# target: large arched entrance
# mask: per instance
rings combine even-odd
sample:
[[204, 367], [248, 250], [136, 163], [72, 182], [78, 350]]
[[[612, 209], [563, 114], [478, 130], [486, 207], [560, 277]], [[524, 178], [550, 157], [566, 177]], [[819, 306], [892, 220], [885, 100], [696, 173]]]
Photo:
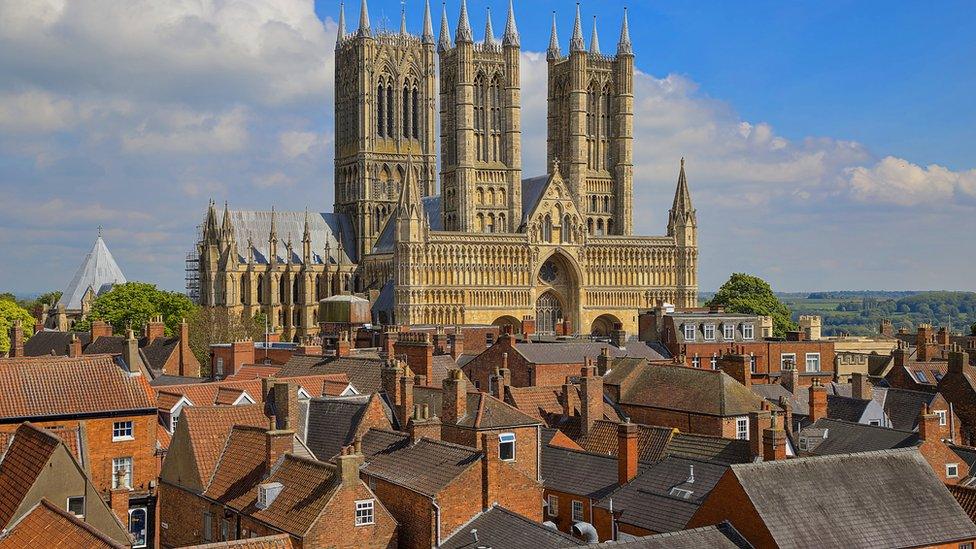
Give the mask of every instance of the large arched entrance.
[[564, 318], [562, 310], [562, 305], [557, 295], [552, 291], [547, 291], [538, 298], [536, 305], [536, 329], [537, 333], [545, 335], [552, 335], [556, 334], [556, 326]]
[[509, 315], [505, 315], [495, 319], [491, 324], [502, 328], [511, 327], [512, 333], [521, 333], [522, 329], [522, 323], [514, 317]]
[[609, 336], [611, 333], [620, 322], [616, 317], [610, 314], [603, 314], [594, 320], [591, 327], [590, 335], [601, 336]]

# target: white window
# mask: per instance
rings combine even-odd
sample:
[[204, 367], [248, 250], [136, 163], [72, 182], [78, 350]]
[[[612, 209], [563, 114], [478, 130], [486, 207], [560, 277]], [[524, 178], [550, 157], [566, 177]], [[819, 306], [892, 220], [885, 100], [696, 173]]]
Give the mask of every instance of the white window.
[[224, 360], [221, 356], [216, 358], [215, 374], [218, 376], [223, 376], [224, 370]]
[[820, 372], [821, 370], [820, 353], [806, 353], [805, 358], [805, 372]]
[[950, 463], [946, 465], [946, 478], [958, 478], [959, 474], [958, 473], [958, 463]]
[[710, 365], [711, 369], [715, 370], [718, 369], [717, 360], [717, 355], [713, 354], [710, 360]]
[[795, 369], [796, 363], [796, 353], [781, 353], [781, 371], [791, 371]]
[[725, 340], [733, 340], [735, 335], [735, 328], [734, 324], [730, 323], [723, 323], [723, 336]]
[[754, 339], [754, 324], [742, 324], [742, 337], [746, 340], [750, 340]]
[[879, 420], [869, 420], [869, 425], [874, 426], [881, 426], [881, 421]]
[[707, 341], [715, 341], [715, 325], [711, 324], [707, 324], [703, 326], [704, 338]]
[[736, 438], [742, 440], [749, 440], [749, 419], [746, 415], [746, 417], [740, 417], [736, 418]]
[[212, 515], [208, 512], [203, 513], [203, 521], [202, 536], [204, 541], [212, 541]]
[[548, 515], [552, 517], [558, 516], [559, 507], [558, 500], [558, 496], [550, 494], [548, 497]]
[[754, 353], [750, 353], [750, 369], [751, 373], [755, 374], [758, 373], [757, 363], [757, 359]]
[[355, 523], [356, 526], [370, 525], [374, 523], [374, 502], [373, 498], [368, 500], [355, 501], [356, 508]]
[[129, 510], [129, 531], [133, 538], [133, 548], [147, 547], [147, 534], [148, 528], [147, 515], [147, 511], [145, 507], [137, 507]]
[[113, 434], [112, 441], [133, 440], [133, 421], [119, 421], [113, 423]]
[[176, 411], [172, 413], [170, 417], [170, 433], [175, 435], [175, 431], [179, 422], [181, 409]]
[[575, 522], [581, 522], [584, 520], [583, 511], [583, 502], [578, 500], [572, 500], [572, 520]]
[[696, 326], [693, 324], [684, 324], [684, 339], [687, 341], [694, 341], [696, 333]]
[[113, 458], [113, 467], [112, 488], [116, 489], [121, 487], [132, 488], [132, 457], [121, 457], [119, 458]]
[[693, 357], [692, 362], [692, 366], [695, 368], [700, 368], [701, 366], [701, 361], [697, 354]]
[[939, 420], [939, 426], [947, 426], [947, 410], [934, 410], [934, 414], [938, 416]]
[[486, 346], [491, 346], [494, 342], [494, 334], [492, 333], [486, 333]]
[[503, 433], [499, 435], [499, 459], [506, 461], [515, 461], [515, 449], [516, 438], [514, 433]]
[[808, 445], [807, 438], [803, 437], [802, 436], [799, 440], [799, 448], [802, 450], [806, 450], [808, 449]]
[[676, 487], [674, 487], [670, 490], [669, 495], [683, 499], [690, 499], [693, 494], [693, 492], [689, 490]]
[[84, 496], [74, 496], [72, 497], [68, 497], [66, 506], [68, 512], [80, 518], [84, 518], [85, 512], [85, 500]]

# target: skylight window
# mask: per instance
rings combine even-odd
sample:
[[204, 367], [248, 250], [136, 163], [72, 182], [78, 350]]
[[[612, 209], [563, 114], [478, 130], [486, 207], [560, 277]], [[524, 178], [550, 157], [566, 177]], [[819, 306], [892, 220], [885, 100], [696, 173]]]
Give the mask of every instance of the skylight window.
[[676, 487], [675, 487], [670, 490], [669, 495], [675, 497], [683, 499], [690, 499], [693, 493], [692, 491]]

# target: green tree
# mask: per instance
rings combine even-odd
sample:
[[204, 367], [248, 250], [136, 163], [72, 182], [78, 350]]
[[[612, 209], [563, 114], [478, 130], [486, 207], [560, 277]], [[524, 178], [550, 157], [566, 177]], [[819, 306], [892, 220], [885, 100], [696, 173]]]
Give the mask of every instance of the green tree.
[[225, 309], [216, 307], [196, 307], [188, 319], [189, 344], [192, 351], [202, 367], [204, 376], [209, 375], [210, 354], [210, 345], [217, 343], [229, 343], [239, 339], [249, 338], [255, 341], [263, 340], [265, 316], [260, 312], [252, 318], [244, 318], [236, 314], [229, 314]]
[[34, 319], [30, 313], [25, 309], [12, 300], [4, 299], [0, 299], [0, 354], [4, 354], [8, 352], [11, 345], [9, 334], [10, 329], [16, 319], [21, 319], [25, 338], [33, 334]]
[[971, 335], [976, 336], [976, 323], [975, 323], [970, 327]]
[[772, 317], [775, 337], [784, 337], [787, 331], [795, 330], [796, 326], [792, 321], [790, 309], [775, 296], [769, 284], [760, 278], [742, 273], [734, 273], [730, 278], [718, 291], [708, 305], [713, 306], [722, 306], [725, 311], [733, 313], [752, 314]]
[[153, 283], [129, 282], [114, 287], [94, 300], [91, 310], [85, 321], [77, 323], [73, 329], [81, 331], [90, 329], [90, 320], [102, 320], [111, 324], [116, 334], [122, 334], [130, 327], [136, 330], [157, 315], [162, 315], [167, 335], [178, 333], [180, 322], [192, 314], [196, 306], [183, 294], [158, 289]]

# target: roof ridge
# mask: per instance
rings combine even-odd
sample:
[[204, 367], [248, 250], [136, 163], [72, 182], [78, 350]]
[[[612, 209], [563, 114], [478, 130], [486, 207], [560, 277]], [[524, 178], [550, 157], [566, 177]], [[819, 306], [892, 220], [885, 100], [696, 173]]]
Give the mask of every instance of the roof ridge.
[[[103, 533], [86, 522], [81, 520], [71, 513], [61, 509], [51, 502], [45, 497], [41, 497], [39, 501], [26, 513], [10, 524], [5, 528], [4, 533], [8, 534], [21, 522], [38, 508], [42, 506], [88, 532], [103, 542], [115, 548], [122, 549], [126, 547]], [[116, 521], [121, 526], [119, 519], [115, 517]], [[112, 513], [113, 517], [116, 515]]]
[[485, 453], [482, 450], [468, 446], [463, 445], [449, 442], [438, 439], [434, 439], [425, 437], [423, 437], [417, 442], [425, 442], [441, 446], [466, 450], [472, 453]]
[[[898, 429], [877, 425], [865, 424], [837, 418], [825, 418], [827, 417], [818, 419], [817, 424], [821, 421], [832, 422], [878, 430], [889, 431], [901, 433], [908, 435], [917, 434], [917, 432], [913, 431]], [[815, 422], [811, 427], [816, 424]]]
[[895, 455], [912, 453], [917, 454], [921, 459], [921, 455], [916, 446], [911, 446], [907, 447], [876, 450], [856, 452], [841, 454], [819, 455], [800, 457], [787, 460], [782, 460], [755, 462], [736, 464], [730, 464], [729, 467], [734, 470], [750, 469], [760, 467], [780, 467], [815, 461], [828, 461], [847, 460], [853, 457], [862, 457], [868, 455], [876, 455], [891, 454]]

